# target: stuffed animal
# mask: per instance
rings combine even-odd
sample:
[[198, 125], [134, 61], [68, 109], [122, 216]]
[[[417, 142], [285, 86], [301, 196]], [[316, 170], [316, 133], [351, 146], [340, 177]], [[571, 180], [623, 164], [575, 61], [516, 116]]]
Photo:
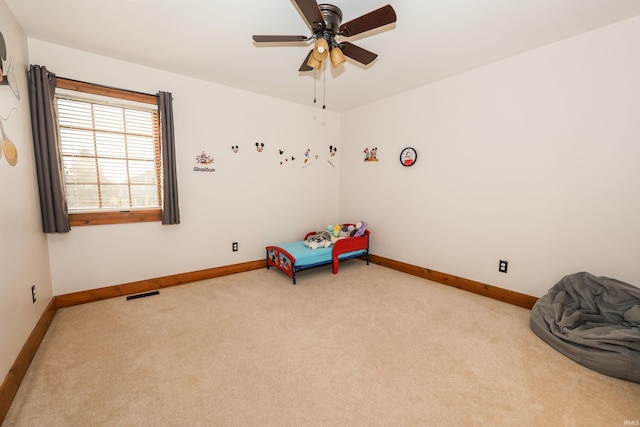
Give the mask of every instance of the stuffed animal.
[[339, 237], [351, 237], [351, 233], [354, 229], [354, 226], [350, 225], [351, 226], [342, 225], [339, 233]]
[[366, 230], [366, 226], [367, 226], [366, 222], [365, 222], [361, 220], [360, 222], [356, 223], [355, 232], [353, 232], [352, 236], [359, 236], [364, 235], [364, 233]]
[[337, 238], [338, 237], [340, 236], [340, 232], [342, 227], [338, 224], [339, 225], [328, 226], [331, 227], [329, 230], [333, 236]]
[[304, 242], [305, 245], [311, 249], [324, 248], [329, 247], [332, 243], [332, 238], [331, 234], [327, 231], [317, 231], [315, 235], [310, 235]]

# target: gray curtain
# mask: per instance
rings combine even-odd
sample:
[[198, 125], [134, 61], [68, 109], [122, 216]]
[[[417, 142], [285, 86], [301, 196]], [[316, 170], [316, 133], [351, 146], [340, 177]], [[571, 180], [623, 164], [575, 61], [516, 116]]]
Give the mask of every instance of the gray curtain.
[[157, 97], [158, 101], [159, 115], [161, 138], [161, 153], [162, 157], [164, 181], [163, 186], [163, 191], [162, 224], [180, 224], [180, 218], [178, 200], [178, 192], [176, 168], [174, 128], [172, 100], [172, 94], [168, 92], [159, 92]]
[[54, 97], [56, 82], [55, 74], [48, 72], [44, 66], [31, 65], [29, 73], [29, 97], [37, 178], [39, 190], [43, 232], [48, 233], [64, 233], [70, 230], [69, 216], [65, 194], [64, 179], [59, 143], [59, 138], [54, 106]]

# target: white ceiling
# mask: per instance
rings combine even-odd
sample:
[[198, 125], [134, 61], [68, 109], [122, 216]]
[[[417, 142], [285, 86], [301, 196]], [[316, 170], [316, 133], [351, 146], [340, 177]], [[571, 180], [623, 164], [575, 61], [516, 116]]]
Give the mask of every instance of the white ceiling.
[[[310, 48], [304, 45], [255, 46], [252, 34], [310, 35], [310, 30], [293, 0], [4, 0], [12, 11], [28, 37], [210, 81], [313, 106], [314, 88], [314, 72], [297, 72]], [[318, 73], [316, 83], [319, 106], [325, 98], [327, 109], [340, 112], [396, 94], [615, 22], [640, 15], [640, 0], [336, 0], [332, 3], [341, 8], [346, 22], [389, 3], [394, 7], [398, 18], [396, 23], [345, 40], [378, 54], [378, 58], [367, 67], [350, 60], [334, 70], [329, 66], [325, 75]], [[79, 79], [83, 76], [64, 76]]]

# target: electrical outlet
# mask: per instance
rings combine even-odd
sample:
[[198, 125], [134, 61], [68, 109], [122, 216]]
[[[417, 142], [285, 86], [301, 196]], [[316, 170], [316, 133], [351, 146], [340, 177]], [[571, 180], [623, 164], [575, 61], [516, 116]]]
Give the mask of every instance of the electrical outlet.
[[31, 288], [32, 298], [32, 303], [35, 303], [36, 301], [36, 286], [34, 285], [33, 284]]
[[506, 273], [507, 273], [508, 263], [508, 261], [504, 260], [500, 260], [499, 263], [499, 272]]
[[238, 250], [238, 242], [233, 242], [232, 245], [232, 250], [233, 252], [237, 252]]

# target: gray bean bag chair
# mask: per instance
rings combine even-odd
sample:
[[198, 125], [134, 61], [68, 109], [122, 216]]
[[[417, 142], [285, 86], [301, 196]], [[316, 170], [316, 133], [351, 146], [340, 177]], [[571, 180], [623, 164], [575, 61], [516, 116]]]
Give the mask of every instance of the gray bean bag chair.
[[530, 326], [533, 332], [544, 341], [563, 354], [584, 366], [606, 375], [640, 383], [640, 288], [607, 277], [598, 277], [585, 272], [568, 275], [551, 288], [549, 292], [537, 301], [531, 311]]

